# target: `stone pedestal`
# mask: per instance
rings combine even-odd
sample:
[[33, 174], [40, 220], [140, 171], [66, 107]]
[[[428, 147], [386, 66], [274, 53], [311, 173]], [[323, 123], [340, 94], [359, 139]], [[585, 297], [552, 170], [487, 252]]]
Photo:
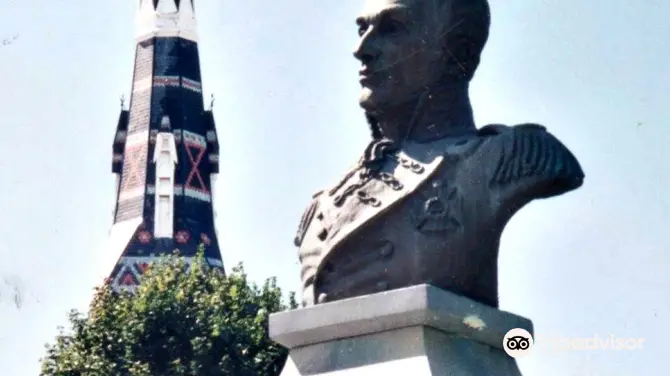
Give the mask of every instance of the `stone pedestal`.
[[430, 285], [419, 285], [411, 287], [303, 308], [275, 314], [270, 317], [270, 338], [290, 349], [289, 357], [281, 376], [327, 375], [332, 376], [383, 376], [387, 375], [432, 376], [521, 376], [515, 360], [507, 355], [502, 348], [503, 336], [512, 328], [522, 328], [533, 334], [532, 322], [525, 318], [489, 307]]

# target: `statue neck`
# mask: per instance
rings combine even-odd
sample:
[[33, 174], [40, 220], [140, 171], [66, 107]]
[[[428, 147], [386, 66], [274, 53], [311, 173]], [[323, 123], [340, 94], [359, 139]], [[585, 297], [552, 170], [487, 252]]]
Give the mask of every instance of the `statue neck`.
[[425, 90], [409, 102], [368, 115], [376, 124], [383, 137], [398, 142], [408, 141], [423, 142], [428, 142], [448, 137], [455, 137], [477, 132], [468, 93], [468, 83], [462, 83], [457, 85], [446, 85]]

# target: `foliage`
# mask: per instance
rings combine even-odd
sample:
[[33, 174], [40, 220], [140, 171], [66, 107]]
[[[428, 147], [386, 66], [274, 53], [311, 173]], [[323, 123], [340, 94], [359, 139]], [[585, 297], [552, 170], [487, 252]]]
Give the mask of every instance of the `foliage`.
[[207, 266], [201, 251], [191, 265], [188, 273], [185, 259], [175, 255], [154, 264], [146, 271], [141, 284], [134, 294], [116, 294], [107, 286], [97, 289], [88, 316], [73, 310], [69, 315], [71, 330], [68, 334], [61, 328], [55, 344], [47, 345], [47, 354], [42, 360], [42, 375], [65, 376], [145, 376], [168, 375], [274, 376], [279, 374], [287, 356], [287, 351], [267, 337], [268, 314], [297, 306], [293, 292], [289, 297], [288, 306], [282, 301], [282, 293], [274, 278], [267, 279], [262, 287], [249, 283], [241, 263], [227, 276]]

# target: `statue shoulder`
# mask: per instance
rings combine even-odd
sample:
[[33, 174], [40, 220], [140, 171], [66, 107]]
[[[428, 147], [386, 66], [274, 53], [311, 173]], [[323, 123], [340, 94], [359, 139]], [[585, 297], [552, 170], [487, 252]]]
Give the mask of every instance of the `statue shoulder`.
[[[333, 188], [325, 190], [320, 190], [313, 194], [309, 205], [305, 210], [301, 218], [294, 240], [295, 246], [300, 247], [302, 243], [316, 212], [319, 207], [325, 192], [326, 196], [332, 192]], [[335, 187], [340, 187], [345, 184], [350, 177], [358, 170], [359, 161], [351, 166], [345, 175]]]
[[479, 132], [481, 137], [485, 137], [486, 154], [490, 154], [491, 169], [490, 180], [491, 186], [512, 190], [530, 198], [544, 198], [559, 195], [580, 187], [583, 182], [584, 174], [579, 163], [573, 154], [543, 126], [536, 124], [524, 124], [513, 126], [509, 126], [494, 124], [482, 128]]
[[318, 207], [320, 197], [324, 191], [322, 190], [313, 194], [310, 203], [306, 209], [301, 217], [296, 234], [294, 238], [294, 246], [300, 247], [302, 243], [304, 237]]

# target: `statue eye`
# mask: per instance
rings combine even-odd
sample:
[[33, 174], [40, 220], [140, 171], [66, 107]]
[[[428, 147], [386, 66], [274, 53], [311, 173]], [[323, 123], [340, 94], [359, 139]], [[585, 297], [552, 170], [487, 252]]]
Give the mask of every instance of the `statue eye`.
[[385, 34], [389, 35], [396, 34], [404, 30], [404, 26], [401, 22], [394, 20], [388, 19], [382, 21], [378, 26], [378, 30], [380, 34]]
[[368, 24], [363, 22], [360, 22], [358, 25], [358, 34], [359, 36], [363, 36], [367, 30], [368, 28]]

